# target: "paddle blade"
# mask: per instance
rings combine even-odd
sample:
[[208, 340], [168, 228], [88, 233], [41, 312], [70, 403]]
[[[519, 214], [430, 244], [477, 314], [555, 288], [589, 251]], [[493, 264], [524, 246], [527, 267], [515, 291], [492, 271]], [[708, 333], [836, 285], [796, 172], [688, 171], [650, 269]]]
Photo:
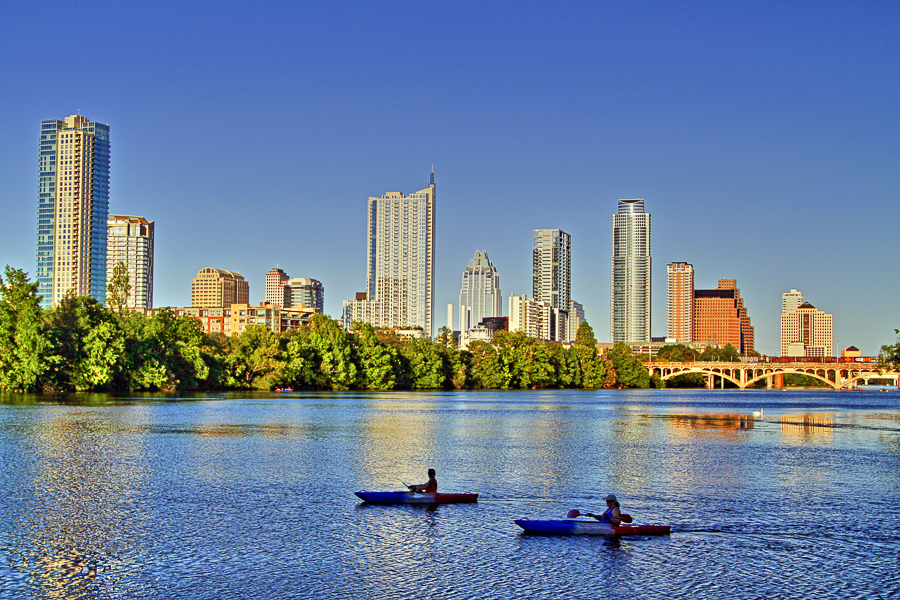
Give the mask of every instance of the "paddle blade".
[[632, 523], [633, 520], [631, 516], [627, 514], [621, 514], [620, 517], [622, 522], [625, 523]]
[[581, 514], [579, 510], [577, 509], [571, 509], [567, 514], [567, 518], [570, 519], [576, 518], [580, 516]]

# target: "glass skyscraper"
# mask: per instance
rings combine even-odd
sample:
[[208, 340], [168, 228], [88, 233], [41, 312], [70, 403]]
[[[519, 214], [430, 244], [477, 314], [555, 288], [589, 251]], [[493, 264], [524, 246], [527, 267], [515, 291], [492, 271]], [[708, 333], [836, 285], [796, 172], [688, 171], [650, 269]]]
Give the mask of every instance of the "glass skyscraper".
[[502, 317], [502, 298], [499, 283], [499, 274], [488, 257], [486, 251], [477, 251], [463, 273], [459, 302], [459, 330], [462, 334], [477, 326], [487, 317]]
[[612, 254], [611, 265], [611, 342], [649, 342], [651, 338], [651, 256], [650, 251], [651, 215], [645, 212], [644, 199], [619, 199], [618, 204], [618, 213], [613, 216]]
[[36, 276], [42, 307], [48, 308], [57, 303], [70, 290], [77, 295], [90, 296], [101, 302], [105, 302], [107, 266], [107, 223], [109, 199], [109, 172], [110, 150], [109, 125], [90, 121], [81, 115], [73, 115], [61, 120], [42, 120], [40, 136]]

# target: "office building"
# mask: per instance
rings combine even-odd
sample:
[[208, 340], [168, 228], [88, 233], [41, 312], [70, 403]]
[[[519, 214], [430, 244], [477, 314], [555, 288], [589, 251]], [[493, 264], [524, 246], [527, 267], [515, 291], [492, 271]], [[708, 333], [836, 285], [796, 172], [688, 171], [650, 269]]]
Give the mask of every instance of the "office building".
[[626, 199], [618, 201], [618, 212], [613, 217], [611, 273], [611, 342], [649, 342], [651, 338], [651, 215], [645, 212], [645, 199]]
[[172, 310], [176, 316], [190, 316], [200, 323], [202, 330], [209, 334], [223, 334], [229, 337], [241, 334], [249, 325], [263, 325], [274, 332], [281, 333], [300, 328], [304, 324], [317, 312], [313, 309], [307, 308], [296, 310], [282, 307], [266, 302], [254, 306], [243, 303], [235, 303], [227, 307], [188, 307], [165, 309], [147, 309], [142, 311], [144, 315], [148, 316], [160, 310]]
[[576, 338], [579, 326], [585, 321], [585, 317], [583, 305], [571, 299], [569, 307], [567, 331], [568, 333], [568, 341], [574, 342]]
[[807, 301], [793, 310], [781, 314], [781, 355], [793, 357], [834, 357], [833, 346], [833, 320], [831, 315], [817, 309]]
[[667, 323], [666, 342], [688, 343], [693, 340], [694, 283], [694, 271], [692, 265], [682, 262], [674, 262], [667, 265]]
[[464, 335], [466, 331], [477, 326], [486, 317], [502, 317], [502, 300], [498, 273], [488, 257], [486, 251], [476, 251], [474, 256], [462, 274], [462, 282], [459, 300], [459, 331]]
[[752, 326], [735, 280], [731, 279], [719, 279], [718, 288], [711, 290], [693, 290], [694, 305], [692, 321], [693, 336], [691, 341], [718, 347], [723, 347], [730, 344], [741, 354], [747, 354], [753, 351], [754, 343], [754, 335]]
[[302, 307], [314, 308], [318, 313], [324, 312], [324, 288], [322, 283], [315, 279], [299, 277], [289, 279], [286, 287], [289, 289], [290, 299], [290, 304], [286, 306], [295, 309], [299, 309]]
[[508, 328], [510, 332], [522, 331], [533, 338], [551, 341], [560, 341], [555, 336], [559, 330], [558, 323], [561, 311], [551, 306], [549, 302], [538, 301], [533, 299], [528, 299], [526, 295], [519, 296], [511, 295], [509, 299], [509, 307]]
[[131, 309], [147, 309], [153, 307], [153, 282], [155, 223], [139, 216], [123, 215], [109, 215], [107, 222], [107, 263], [106, 276], [108, 282], [112, 279], [115, 267], [120, 263], [124, 264], [128, 275], [130, 289], [125, 305]]
[[57, 303], [70, 290], [76, 295], [92, 297], [105, 303], [107, 271], [107, 226], [109, 199], [110, 142], [108, 125], [94, 122], [80, 115], [73, 115], [62, 119], [42, 120], [39, 144], [39, 172], [36, 275], [42, 308], [48, 308]]
[[803, 294], [792, 288], [790, 292], [782, 294], [782, 314], [791, 312], [799, 308], [803, 303]]
[[282, 269], [275, 267], [265, 274], [265, 292], [264, 297], [266, 303], [282, 307], [291, 307], [290, 289], [287, 284], [289, 277]]
[[249, 284], [240, 273], [213, 268], [203, 268], [193, 280], [192, 285], [192, 296], [191, 303], [192, 307], [222, 307], [227, 308], [234, 304], [249, 304]]
[[[433, 172], [428, 188], [406, 195], [399, 192], [390, 192], [379, 198], [370, 196], [368, 203], [367, 250], [367, 286], [364, 299], [344, 301], [344, 321], [359, 320], [370, 323], [376, 327], [403, 330], [420, 330], [429, 338], [433, 336], [434, 240], [436, 188]], [[363, 302], [366, 306], [354, 306]]]

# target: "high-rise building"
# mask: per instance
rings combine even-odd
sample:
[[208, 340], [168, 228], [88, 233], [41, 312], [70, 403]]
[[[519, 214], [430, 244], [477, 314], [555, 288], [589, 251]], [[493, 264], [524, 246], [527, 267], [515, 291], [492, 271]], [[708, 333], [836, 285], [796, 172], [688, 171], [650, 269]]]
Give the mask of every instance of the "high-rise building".
[[459, 331], [463, 334], [470, 329], [475, 327], [486, 317], [497, 317], [502, 316], [502, 300], [498, 273], [488, 257], [486, 251], [476, 251], [474, 256], [462, 274], [462, 282], [459, 300]]
[[290, 301], [289, 308], [298, 309], [302, 307], [315, 308], [320, 315], [324, 310], [324, 287], [322, 283], [315, 279], [300, 277], [289, 279], [287, 286], [290, 291]]
[[546, 302], [560, 312], [560, 318], [554, 320], [555, 329], [553, 339], [562, 342], [569, 341], [570, 337], [567, 330], [568, 319], [571, 297], [570, 289], [571, 281], [571, 236], [565, 232], [558, 229], [533, 229], [533, 299], [538, 302]]
[[807, 301], [798, 307], [781, 315], [781, 355], [795, 357], [829, 357], [834, 356], [833, 345], [833, 320], [831, 315], [817, 309]]
[[548, 340], [553, 340], [555, 331], [554, 322], [559, 319], [559, 310], [551, 306], [549, 302], [545, 302], [529, 299], [524, 295], [519, 296], [511, 295], [509, 299], [509, 307], [508, 328], [510, 332], [523, 331], [528, 335], [537, 339]]
[[718, 287], [713, 290], [694, 290], [693, 295], [694, 299], [692, 323], [692, 341], [721, 347], [731, 344], [740, 354], [748, 354], [754, 350], [754, 335], [752, 326], [735, 280], [731, 279], [720, 279]]
[[90, 296], [101, 302], [105, 302], [107, 270], [107, 223], [109, 200], [109, 168], [110, 152], [109, 125], [89, 121], [81, 115], [73, 115], [61, 120], [42, 120], [40, 136], [36, 279], [42, 307], [48, 308], [55, 304], [71, 289], [76, 295]]
[[694, 304], [694, 271], [692, 265], [684, 262], [674, 262], [667, 265], [667, 325], [666, 342], [690, 343], [693, 339], [693, 331], [692, 327]]
[[585, 320], [585, 315], [583, 305], [574, 300], [571, 299], [568, 314], [568, 321], [567, 328], [569, 341], [575, 341], [579, 327]]
[[290, 308], [291, 304], [290, 289], [287, 284], [289, 277], [282, 269], [275, 267], [265, 274], [265, 302], [276, 306]]
[[618, 204], [618, 213], [613, 216], [611, 273], [611, 342], [649, 342], [651, 338], [651, 215], [645, 212], [645, 199], [619, 199]]
[[208, 267], [200, 270], [192, 283], [192, 307], [221, 307], [228, 308], [233, 304], [249, 304], [249, 284], [240, 273]]
[[115, 267], [120, 263], [124, 263], [129, 279], [130, 290], [125, 306], [132, 309], [149, 309], [153, 307], [153, 282], [155, 223], [139, 216], [123, 215], [109, 215], [107, 223], [107, 281], [112, 279]]
[[[363, 320], [377, 327], [392, 328], [408, 330], [419, 329], [429, 338], [433, 334], [434, 252], [436, 187], [433, 173], [428, 187], [406, 196], [399, 192], [390, 192], [379, 198], [370, 196], [368, 203], [367, 254], [367, 287], [365, 300], [344, 301], [345, 320]], [[366, 302], [366, 307], [355, 307], [354, 303]]]
[[782, 314], [791, 312], [799, 308], [803, 303], [803, 294], [792, 288], [790, 292], [782, 294]]

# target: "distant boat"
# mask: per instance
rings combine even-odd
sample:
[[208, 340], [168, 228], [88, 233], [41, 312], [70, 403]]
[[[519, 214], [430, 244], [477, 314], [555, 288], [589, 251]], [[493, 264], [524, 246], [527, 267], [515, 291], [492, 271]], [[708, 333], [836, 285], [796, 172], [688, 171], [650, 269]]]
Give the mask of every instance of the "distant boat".
[[277, 388], [273, 391], [281, 393], [286, 392], [291, 392], [295, 391], [291, 388]]

